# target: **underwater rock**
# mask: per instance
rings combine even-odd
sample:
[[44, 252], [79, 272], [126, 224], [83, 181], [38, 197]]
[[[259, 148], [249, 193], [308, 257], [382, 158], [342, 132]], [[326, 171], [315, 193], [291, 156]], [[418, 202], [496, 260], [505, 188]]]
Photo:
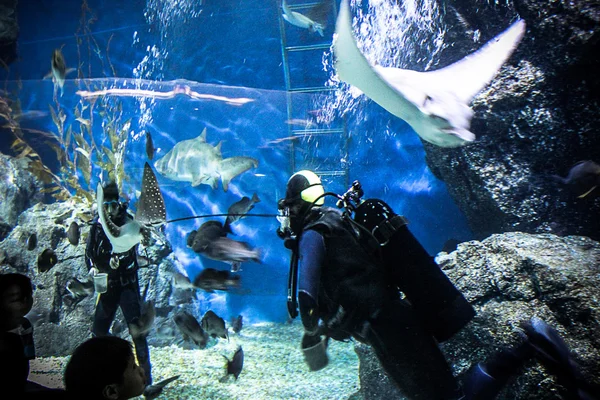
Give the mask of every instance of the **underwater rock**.
[[503, 30], [509, 23], [519, 17], [527, 22], [527, 31], [521, 44], [490, 86], [476, 97], [473, 104], [474, 115], [471, 127], [477, 138], [475, 142], [458, 149], [442, 149], [425, 143], [427, 164], [435, 175], [446, 183], [450, 194], [465, 215], [476, 239], [483, 239], [491, 234], [512, 231], [587, 236], [600, 241], [600, 218], [591, 217], [600, 214], [600, 198], [579, 199], [548, 177], [553, 174], [564, 176], [576, 162], [587, 159], [599, 162], [600, 135], [596, 133], [600, 118], [600, 103], [594, 100], [600, 89], [600, 75], [596, 73], [600, 67], [600, 19], [596, 0], [583, 0], [566, 4], [535, 0], [509, 0], [505, 2], [478, 2], [475, 8], [471, 0], [448, 0], [447, 5], [457, 11], [447, 13], [448, 32], [447, 41], [453, 45], [442, 53], [441, 66], [452, 62]]
[[20, 213], [35, 204], [42, 201], [45, 196], [41, 192], [43, 185], [31, 173], [27, 171], [27, 160], [14, 158], [0, 153], [0, 200], [0, 220], [13, 227], [17, 223], [17, 219]]
[[[39, 203], [24, 212], [19, 216], [17, 224], [4, 241], [0, 242], [0, 273], [19, 272], [28, 275], [35, 285], [34, 298], [34, 308], [37, 313], [48, 317], [37, 322], [34, 332], [37, 356], [57, 356], [70, 354], [78, 344], [90, 337], [95, 307], [96, 294], [88, 296], [75, 303], [66, 288], [68, 282], [74, 278], [84, 281], [90, 280], [84, 261], [84, 255], [90, 226], [87, 222], [89, 215], [89, 207], [73, 202], [59, 202], [48, 205]], [[170, 257], [171, 249], [169, 243], [155, 243], [151, 246], [140, 250], [140, 255], [147, 257], [150, 261], [148, 267], [140, 269], [138, 274], [141, 291], [149, 284], [147, 299], [154, 302], [157, 315], [156, 322], [166, 319], [175, 307], [170, 275], [165, 272], [173, 267], [174, 259]], [[38, 256], [46, 247], [54, 250], [59, 262], [45, 273], [39, 273], [36, 266]], [[76, 246], [71, 244], [67, 237], [67, 231], [72, 222], [76, 222], [81, 227], [81, 239]], [[35, 251], [28, 251], [24, 238], [34, 232], [38, 237], [38, 245]], [[167, 340], [154, 339], [152, 330], [148, 339], [151, 345], [167, 345]], [[122, 314], [119, 310], [116, 319], [121, 325], [125, 324]], [[120, 336], [130, 339], [126, 328]]]
[[[520, 322], [525, 321], [537, 316], [555, 328], [568, 344], [585, 378], [600, 385], [600, 341], [597, 334], [600, 330], [600, 312], [597, 307], [597, 289], [600, 284], [600, 243], [585, 237], [572, 236], [563, 238], [550, 234], [505, 233], [491, 236], [481, 242], [473, 241], [459, 244], [455, 252], [438, 254], [435, 260], [476, 309], [477, 315], [465, 328], [441, 346], [456, 375], [460, 377], [471, 366], [487, 359], [503, 346], [517, 344], [521, 339], [516, 332]], [[535, 361], [528, 361], [520, 373], [510, 380], [497, 399], [548, 400], [557, 398], [562, 389], [542, 365]], [[361, 389], [365, 399], [403, 398], [380, 367], [374, 355], [368, 346], [357, 344], [355, 348], [360, 360], [360, 373]]]
[[18, 40], [19, 28], [17, 18], [17, 8], [18, 0], [3, 0], [0, 6], [0, 58], [4, 63], [4, 65], [8, 65], [14, 61], [17, 55], [16, 46], [17, 38]]

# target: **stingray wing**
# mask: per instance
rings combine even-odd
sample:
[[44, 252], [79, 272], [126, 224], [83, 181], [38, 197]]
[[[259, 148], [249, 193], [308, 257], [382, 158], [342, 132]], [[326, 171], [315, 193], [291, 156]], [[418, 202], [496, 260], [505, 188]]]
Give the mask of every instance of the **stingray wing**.
[[160, 190], [157, 179], [150, 165], [146, 161], [144, 168], [141, 192], [137, 205], [137, 209], [135, 219], [140, 223], [148, 225], [160, 225], [166, 222], [166, 209], [163, 196]]
[[340, 79], [356, 87], [371, 99], [391, 113], [407, 122], [414, 120], [419, 111], [413, 102], [408, 99], [372, 67], [357, 46], [352, 30], [350, 7], [347, 0], [342, 0], [336, 24], [336, 36], [333, 46], [335, 57], [335, 68]]
[[525, 32], [525, 24], [524, 20], [518, 20], [503, 32], [488, 42], [481, 48], [475, 52], [448, 66], [439, 70], [425, 73], [440, 86], [452, 92], [462, 101], [467, 104], [491, 81], [501, 67], [509, 58], [520, 42]]

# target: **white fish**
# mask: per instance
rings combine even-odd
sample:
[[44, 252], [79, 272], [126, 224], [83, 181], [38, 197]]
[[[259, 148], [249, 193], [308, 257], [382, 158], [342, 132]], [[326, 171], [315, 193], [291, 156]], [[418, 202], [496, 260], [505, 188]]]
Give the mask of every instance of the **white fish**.
[[76, 70], [72, 68], [67, 69], [63, 54], [61, 49], [55, 49], [52, 56], [51, 61], [51, 70], [49, 74], [44, 77], [47, 78], [52, 78], [54, 85], [54, 96], [56, 97], [57, 93], [57, 89], [60, 88], [62, 97], [64, 90], [64, 86], [66, 75]]
[[258, 160], [248, 157], [234, 157], [223, 159], [221, 152], [221, 142], [214, 147], [206, 142], [206, 127], [199, 136], [195, 138], [178, 142], [166, 155], [155, 162], [155, 168], [161, 175], [173, 180], [191, 182], [192, 186], [203, 184], [209, 185], [214, 189], [217, 185], [220, 177], [223, 186], [223, 190], [227, 191], [229, 183], [236, 176], [250, 169], [258, 167]]
[[321, 3], [317, 4], [314, 8], [309, 11], [309, 15], [315, 14], [315, 11], [319, 11], [319, 17], [311, 17], [291, 10], [285, 0], [282, 0], [283, 18], [291, 24], [301, 28], [307, 29], [311, 32], [318, 32], [320, 36], [324, 36], [323, 31], [325, 27], [326, 14], [323, 13], [324, 6], [329, 6], [328, 0], [326, 0]]
[[365, 57], [358, 48], [352, 30], [351, 15], [348, 0], [342, 0], [340, 11], [336, 23], [336, 37], [334, 41], [335, 69], [340, 79], [356, 87], [367, 96], [389, 112], [407, 122], [422, 139], [441, 147], [457, 147], [475, 140], [475, 136], [469, 129], [473, 112], [469, 105], [472, 100], [492, 79], [517, 46], [525, 32], [525, 24], [523, 20], [518, 20], [505, 31], [490, 41], [480, 49], [449, 66], [435, 71], [421, 72], [391, 67], [371, 66]]

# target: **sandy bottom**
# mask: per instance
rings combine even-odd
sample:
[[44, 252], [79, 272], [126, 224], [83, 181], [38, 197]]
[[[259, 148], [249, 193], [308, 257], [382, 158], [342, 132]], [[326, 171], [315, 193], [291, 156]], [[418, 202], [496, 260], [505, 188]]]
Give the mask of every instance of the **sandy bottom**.
[[[358, 369], [358, 360], [351, 343], [341, 343], [330, 340], [328, 349], [329, 366], [317, 372], [310, 372], [305, 364], [299, 346], [302, 333], [301, 324], [297, 321], [292, 324], [266, 324], [244, 327], [239, 334], [232, 334], [229, 341], [222, 339], [213, 339], [205, 350], [186, 350], [175, 345], [160, 348], [150, 347], [154, 382], [176, 375], [181, 375], [179, 379], [167, 386], [160, 399], [334, 399], [346, 399], [359, 390]], [[52, 387], [62, 387], [62, 373], [69, 357], [39, 358], [31, 363], [30, 380]], [[244, 368], [237, 381], [232, 377], [220, 384], [219, 379], [224, 376], [226, 362], [224, 356], [231, 358], [238, 346], [242, 346], [244, 353]]]

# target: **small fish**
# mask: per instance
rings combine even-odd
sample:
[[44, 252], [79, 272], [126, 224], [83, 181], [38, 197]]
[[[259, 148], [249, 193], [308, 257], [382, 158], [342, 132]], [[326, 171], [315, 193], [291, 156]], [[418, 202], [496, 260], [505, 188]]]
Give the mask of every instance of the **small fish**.
[[233, 317], [231, 320], [231, 326], [234, 333], [239, 333], [241, 330], [243, 326], [243, 319], [242, 315], [238, 315], [237, 317]]
[[30, 251], [34, 250], [36, 248], [37, 244], [37, 237], [36, 233], [31, 233], [33, 234], [30, 234], [26, 241], [27, 249]]
[[143, 307], [143, 311], [139, 317], [133, 320], [131, 324], [129, 324], [129, 330], [132, 337], [136, 338], [143, 337], [147, 336], [152, 327], [155, 320], [156, 315], [156, 311], [154, 303], [151, 299], [145, 302]]
[[570, 169], [566, 179], [556, 175], [552, 175], [553, 178], [567, 186], [578, 198], [584, 198], [593, 195], [590, 197], [596, 197], [599, 193], [598, 187], [600, 187], [600, 165], [592, 161], [586, 160], [577, 163]]
[[171, 271], [170, 273], [172, 277], [172, 282], [174, 287], [178, 289], [186, 290], [191, 289], [195, 289], [195, 286], [193, 285], [188, 277], [178, 271]]
[[187, 243], [195, 252], [215, 261], [222, 261], [230, 264], [232, 273], [240, 270], [241, 263], [249, 261], [260, 262], [260, 251], [257, 249], [252, 249], [247, 243], [233, 240], [226, 237], [227, 232], [220, 221], [207, 221], [196, 231], [192, 231], [187, 239]]
[[92, 281], [81, 281], [77, 278], [73, 278], [67, 281], [66, 287], [67, 291], [71, 294], [72, 298], [76, 300], [81, 299], [85, 297], [94, 293], [94, 286]]
[[51, 61], [51, 72], [46, 76], [52, 78], [54, 85], [54, 96], [56, 97], [59, 87], [61, 91], [61, 97], [64, 93], [64, 85], [66, 77], [69, 73], [74, 71], [76, 69], [72, 68], [67, 69], [65, 60], [61, 49], [55, 49], [52, 56]]
[[213, 312], [212, 310], [208, 310], [204, 315], [201, 320], [201, 326], [205, 332], [209, 335], [214, 338], [218, 337], [228, 339], [227, 330], [224, 320]]
[[228, 210], [228, 214], [235, 214], [227, 216], [224, 228], [227, 232], [232, 232], [230, 226], [233, 223], [239, 220], [245, 216], [248, 212], [254, 208], [254, 204], [261, 201], [260, 200], [255, 192], [251, 200], [246, 195], [240, 200], [234, 203], [230, 206]]
[[41, 312], [36, 309], [32, 309], [26, 316], [25, 314], [25, 319], [26, 317], [35, 328], [44, 322], [48, 321], [48, 311], [41, 311]]
[[227, 360], [226, 371], [226, 375], [222, 377], [219, 381], [222, 382], [226, 381], [231, 374], [235, 377], [236, 381], [241, 372], [243, 367], [244, 357], [244, 353], [240, 345], [235, 353], [231, 361], [227, 357], [223, 356]]
[[222, 290], [224, 291], [239, 287], [241, 278], [237, 275], [233, 276], [227, 271], [218, 270], [211, 268], [206, 268], [198, 274], [194, 280], [193, 286], [211, 293], [215, 290]]
[[38, 256], [37, 263], [38, 270], [40, 273], [44, 273], [48, 271], [55, 265], [58, 263], [58, 259], [54, 250], [50, 249], [46, 249]]
[[152, 138], [150, 131], [146, 130], [145, 132], [146, 136], [146, 153], [149, 160], [152, 161], [154, 157], [154, 154], [155, 150]]
[[208, 339], [208, 335], [202, 328], [196, 319], [193, 315], [186, 311], [181, 311], [174, 316], [173, 319], [178, 328], [184, 336], [184, 340], [192, 340], [196, 345], [202, 349], [206, 347]]
[[158, 397], [162, 392], [165, 386], [170, 383], [178, 379], [180, 375], [174, 376], [161, 381], [158, 383], [147, 386], [144, 391], [143, 394], [146, 400], [152, 400]]
[[326, 26], [327, 16], [332, 7], [330, 4], [331, 0], [324, 0], [313, 7], [308, 11], [306, 15], [293, 11], [290, 9], [285, 0], [282, 0], [283, 18], [291, 24], [301, 28], [308, 29], [311, 33], [316, 32], [320, 34], [320, 36], [324, 36], [323, 32]]
[[80, 237], [80, 228], [76, 221], [72, 221], [68, 229], [67, 234], [67, 238], [70, 244], [76, 247], [79, 243]]

